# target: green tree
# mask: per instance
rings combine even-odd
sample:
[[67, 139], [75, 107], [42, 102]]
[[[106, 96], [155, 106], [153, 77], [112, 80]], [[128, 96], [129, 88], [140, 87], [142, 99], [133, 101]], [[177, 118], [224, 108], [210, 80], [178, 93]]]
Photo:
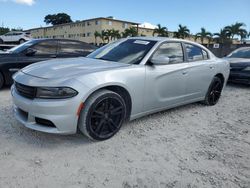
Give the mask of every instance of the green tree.
[[0, 35], [2, 35], [9, 32], [11, 30], [9, 28], [5, 27], [0, 27]]
[[136, 28], [135, 27], [132, 27], [125, 29], [123, 33], [122, 34], [123, 37], [130, 37], [128, 36], [133, 37], [138, 36], [138, 33]]
[[110, 36], [111, 38], [109, 39], [114, 40], [121, 38], [121, 35], [119, 30], [111, 29]]
[[95, 44], [97, 44], [97, 38], [100, 37], [101, 39], [101, 33], [100, 33], [97, 31], [95, 31], [94, 34], [95, 40]]
[[209, 41], [209, 43], [212, 38], [212, 33], [211, 33], [207, 31], [206, 30], [206, 29], [202, 27], [201, 30], [201, 32], [196, 33], [195, 38], [196, 41], [199, 37], [200, 38], [202, 45], [204, 43], [204, 39], [208, 39]]
[[47, 24], [57, 25], [60, 24], [70, 23], [72, 22], [71, 18], [68, 14], [64, 13], [59, 13], [57, 14], [50, 14], [46, 16], [45, 15], [44, 22]]
[[105, 43], [108, 37], [108, 35], [107, 31], [103, 30], [102, 30], [100, 34], [102, 34], [100, 36], [103, 42], [104, 43]]
[[226, 26], [225, 29], [229, 34], [232, 40], [234, 37], [235, 36], [245, 37], [243, 36], [248, 32], [243, 28], [245, 25], [245, 24], [240, 22], [236, 22], [236, 23], [229, 26]]
[[222, 44], [231, 42], [230, 38], [230, 34], [228, 32], [224, 27], [223, 29], [221, 29], [219, 33], [215, 33], [213, 34], [214, 38], [216, 41], [217, 42]]
[[177, 27], [179, 27], [177, 32], [174, 32], [175, 37], [178, 38], [182, 38], [182, 39], [186, 38], [190, 36], [190, 30], [186, 27], [188, 26], [182, 26], [180, 23], [179, 26]]
[[157, 28], [155, 28], [153, 32], [153, 36], [156, 34], [158, 34], [158, 36], [163, 37], [168, 37], [168, 31], [167, 27], [163, 27], [159, 24], [158, 23]]

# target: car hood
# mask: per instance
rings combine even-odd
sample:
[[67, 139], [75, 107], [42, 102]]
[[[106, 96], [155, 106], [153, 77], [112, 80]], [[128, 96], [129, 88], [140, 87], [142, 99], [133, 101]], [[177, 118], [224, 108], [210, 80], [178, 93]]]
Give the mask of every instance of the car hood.
[[82, 75], [94, 72], [102, 71], [123, 67], [129, 66], [131, 65], [120, 63], [107, 61], [95, 59], [88, 58], [84, 58], [80, 57], [80, 58], [58, 59], [53, 60], [45, 61], [28, 66], [21, 70], [24, 74], [27, 74], [36, 77], [45, 79], [66, 78], [74, 76]]

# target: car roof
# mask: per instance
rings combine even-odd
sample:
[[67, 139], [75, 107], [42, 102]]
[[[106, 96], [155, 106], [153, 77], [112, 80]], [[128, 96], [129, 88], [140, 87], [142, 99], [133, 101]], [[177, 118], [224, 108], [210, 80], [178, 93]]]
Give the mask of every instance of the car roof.
[[204, 49], [210, 53], [210, 56], [214, 56], [214, 54], [208, 49], [204, 46], [198, 43], [183, 39], [172, 38], [164, 37], [128, 37], [128, 39], [132, 39], [145, 40], [150, 40], [160, 42], [170, 42], [168, 41], [177, 42], [182, 42], [192, 44], [197, 46], [203, 49]]
[[130, 37], [128, 38], [134, 39], [147, 40], [151, 40], [160, 42], [169, 41], [184, 42], [193, 44], [198, 45], [203, 47], [205, 47], [195, 42], [190, 41], [188, 40], [175, 38], [161, 37]]
[[250, 50], [250, 47], [242, 47], [235, 49], [235, 51], [240, 50], [246, 50], [244, 49]]
[[85, 45], [94, 49], [97, 49], [97, 47], [91, 44], [81, 41], [77, 40], [65, 39], [56, 39], [46, 38], [42, 38], [40, 39], [34, 39], [30, 40], [33, 41], [37, 43], [44, 41], [54, 41], [52, 40], [61, 41], [75, 42], [79, 42]]

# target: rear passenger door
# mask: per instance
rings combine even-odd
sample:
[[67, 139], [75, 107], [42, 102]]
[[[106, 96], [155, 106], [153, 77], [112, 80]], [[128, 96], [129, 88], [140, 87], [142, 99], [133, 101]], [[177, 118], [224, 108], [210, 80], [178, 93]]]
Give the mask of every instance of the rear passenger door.
[[86, 56], [88, 54], [87, 51], [86, 47], [83, 44], [83, 43], [75, 41], [68, 41], [64, 40], [60, 41], [59, 39], [58, 59], [59, 58], [64, 58], [77, 57]]
[[207, 51], [193, 44], [186, 43], [184, 44], [185, 48], [186, 56], [188, 62], [189, 62], [188, 66], [187, 77], [187, 86], [186, 90], [187, 94], [187, 100], [190, 100], [199, 98], [204, 97], [207, 91], [213, 77], [215, 73], [214, 65], [214, 61], [210, 60], [209, 56]]

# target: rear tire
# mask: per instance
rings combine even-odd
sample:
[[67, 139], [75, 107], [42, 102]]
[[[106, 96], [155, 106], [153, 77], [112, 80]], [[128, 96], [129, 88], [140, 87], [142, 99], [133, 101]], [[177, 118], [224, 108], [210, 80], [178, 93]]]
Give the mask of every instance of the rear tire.
[[88, 98], [88, 99], [84, 104], [84, 106], [80, 114], [80, 117], [78, 123], [78, 127], [82, 133], [92, 140], [96, 140], [100, 141], [109, 139], [117, 133], [121, 127], [125, 119], [126, 115], [126, 105], [122, 97], [118, 94], [109, 90], [103, 89], [96, 92]]
[[4, 78], [2, 73], [0, 71], [0, 90], [4, 85]]
[[208, 90], [204, 101], [202, 102], [206, 105], [212, 106], [216, 104], [217, 104], [218, 100], [219, 101], [223, 87], [223, 84], [221, 79], [217, 77], [214, 77], [210, 85]]
[[25, 42], [25, 40], [24, 39], [20, 39], [19, 42], [19, 44], [21, 44]]

